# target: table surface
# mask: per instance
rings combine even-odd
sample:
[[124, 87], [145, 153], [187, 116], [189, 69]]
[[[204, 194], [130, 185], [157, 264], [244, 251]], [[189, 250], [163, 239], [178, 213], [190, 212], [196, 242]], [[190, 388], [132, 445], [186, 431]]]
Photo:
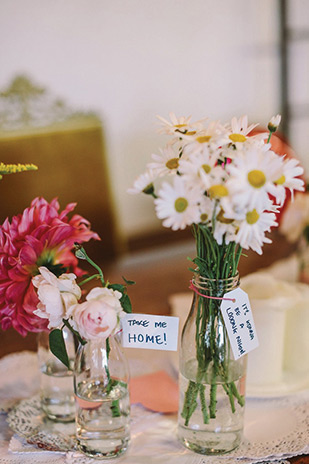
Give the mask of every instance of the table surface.
[[[309, 392], [302, 391], [287, 397], [263, 398], [259, 397], [247, 397], [245, 414], [244, 443], [233, 452], [223, 457], [205, 457], [195, 454], [184, 448], [177, 440], [177, 414], [162, 414], [148, 410], [151, 407], [147, 399], [148, 409], [136, 403], [132, 406], [131, 425], [132, 442], [128, 451], [120, 461], [126, 464], [218, 464], [234, 464], [237, 457], [248, 457], [243, 463], [248, 464], [257, 456], [261, 462], [266, 456], [283, 460], [287, 453], [294, 455], [305, 449], [308, 450], [309, 416]], [[7, 375], [0, 375], [0, 404], [4, 405], [13, 398], [33, 398], [39, 388], [39, 377], [36, 353], [25, 351], [20, 353], [10, 355], [0, 360], [0, 372]], [[16, 431], [22, 431], [36, 443], [38, 439], [44, 448], [49, 444], [59, 443], [59, 435], [66, 441], [74, 430], [74, 424], [66, 425], [43, 421], [37, 400], [27, 399], [8, 415]], [[75, 452], [66, 455], [31, 449], [25, 454], [25, 447], [20, 445], [20, 440], [15, 437], [10, 444], [15, 453], [8, 453], [8, 448], [13, 432], [9, 430], [5, 422], [5, 414], [0, 414], [0, 464], [92, 464], [94, 461], [80, 460], [80, 455]], [[157, 372], [161, 369], [169, 370], [171, 362], [167, 353], [162, 351], [125, 349], [133, 378], [144, 373]], [[166, 398], [175, 399], [175, 391], [162, 385], [163, 380], [160, 376], [160, 382], [156, 381], [156, 388]], [[308, 462], [308, 456], [297, 456], [292, 462]], [[144, 384], [144, 388], [151, 389], [156, 375], [152, 374], [152, 384]]]

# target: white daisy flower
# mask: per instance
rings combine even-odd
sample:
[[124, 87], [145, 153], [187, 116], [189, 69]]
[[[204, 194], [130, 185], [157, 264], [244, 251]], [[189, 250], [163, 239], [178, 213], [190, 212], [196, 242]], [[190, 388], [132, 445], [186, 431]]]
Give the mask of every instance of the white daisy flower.
[[210, 184], [210, 176], [216, 168], [217, 160], [217, 156], [209, 150], [208, 146], [204, 146], [202, 152], [196, 153], [191, 155], [186, 158], [181, 158], [179, 164], [179, 171], [187, 183], [193, 186], [197, 184], [205, 189], [209, 188]]
[[171, 135], [183, 134], [187, 132], [195, 132], [201, 129], [203, 125], [202, 126], [203, 121], [208, 118], [197, 121], [193, 123], [190, 122], [192, 116], [186, 117], [182, 116], [177, 118], [174, 112], [169, 113], [170, 121], [160, 116], [156, 117], [163, 123], [163, 127], [157, 132], [166, 134]]
[[158, 194], [158, 198], [154, 200], [156, 212], [159, 219], [163, 219], [163, 226], [170, 227], [174, 230], [183, 229], [187, 226], [199, 222], [200, 214], [198, 204], [200, 198], [202, 194], [199, 188], [189, 189], [186, 184], [180, 176], [176, 176], [173, 180], [173, 185], [164, 182]]
[[149, 170], [144, 173], [138, 176], [138, 177], [134, 182], [133, 187], [128, 189], [127, 192], [131, 194], [137, 194], [141, 193], [152, 194], [154, 193], [154, 189], [153, 182], [157, 177], [157, 175], [153, 170]]
[[286, 197], [286, 189], [290, 190], [292, 198], [293, 200], [293, 194], [294, 190], [301, 191], [305, 191], [304, 180], [297, 178], [304, 173], [304, 169], [299, 165], [299, 161], [295, 159], [285, 159], [282, 165], [282, 168], [277, 178], [274, 182], [276, 188], [273, 192], [277, 202], [282, 206], [284, 202]]
[[228, 139], [224, 139], [225, 128], [221, 125], [219, 121], [211, 121], [208, 127], [200, 131], [195, 134], [184, 134], [183, 139], [188, 141], [188, 143], [185, 147], [184, 151], [187, 155], [204, 152], [203, 151], [205, 147], [210, 147], [215, 144], [218, 146], [222, 146], [224, 144], [229, 143]]
[[216, 216], [214, 229], [213, 232], [214, 237], [220, 246], [223, 242], [223, 237], [226, 244], [230, 243], [235, 235], [236, 229], [235, 223], [233, 219], [230, 219], [225, 216], [224, 210], [220, 206], [219, 212]]
[[167, 145], [164, 149], [160, 149], [161, 155], [153, 154], [152, 155], [153, 162], [147, 164], [147, 168], [152, 170], [157, 173], [157, 175], [161, 177], [166, 175], [170, 175], [177, 174], [180, 158], [175, 152], [171, 145]]
[[268, 203], [268, 194], [273, 193], [274, 187], [273, 183], [276, 179], [282, 163], [282, 159], [278, 156], [274, 157], [272, 152], [267, 152], [254, 148], [234, 159], [234, 162], [227, 165], [226, 168], [230, 176], [225, 185], [231, 196], [230, 200], [238, 209], [247, 211], [256, 208], [261, 211], [265, 209]]
[[247, 212], [245, 216], [243, 221], [239, 221], [237, 231], [232, 239], [237, 243], [239, 243], [242, 248], [247, 249], [251, 248], [252, 249], [259, 254], [262, 254], [262, 248], [263, 243], [271, 243], [271, 240], [265, 236], [265, 232], [269, 232], [271, 228], [278, 225], [275, 214], [271, 212], [258, 212], [255, 208], [252, 210]]
[[200, 223], [207, 224], [211, 224], [215, 203], [214, 201], [204, 195], [201, 199], [198, 204], [200, 217], [198, 222]]
[[240, 118], [233, 117], [231, 121], [231, 125], [228, 129], [228, 136], [230, 140], [230, 142], [235, 143], [242, 143], [246, 141], [248, 137], [247, 136], [254, 128], [258, 126], [258, 124], [253, 124], [249, 126], [248, 125], [248, 119], [247, 115], [245, 115]]
[[219, 201], [229, 196], [229, 190], [227, 184], [227, 180], [229, 176], [223, 164], [222, 164], [213, 168], [210, 173], [211, 175], [206, 178], [207, 174], [201, 171], [201, 176], [204, 181], [204, 185], [207, 186], [207, 193], [211, 199]]

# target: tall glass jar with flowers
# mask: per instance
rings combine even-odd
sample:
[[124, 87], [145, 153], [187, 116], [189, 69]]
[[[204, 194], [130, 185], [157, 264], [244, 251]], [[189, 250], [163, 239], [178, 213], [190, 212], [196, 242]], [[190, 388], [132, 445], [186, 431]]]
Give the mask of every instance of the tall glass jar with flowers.
[[[262, 244], [272, 242], [265, 234], [277, 225], [276, 214], [285, 201], [286, 191], [303, 190], [303, 181], [298, 178], [303, 172], [296, 159], [288, 159], [273, 152], [269, 143], [271, 135], [280, 123], [280, 116], [273, 117], [268, 126], [269, 133], [250, 135], [256, 124], [248, 126], [247, 116], [232, 119], [231, 123], [223, 125], [218, 121], [212, 121], [205, 125], [205, 119], [192, 123], [191, 118], [177, 117], [171, 112], [170, 121], [159, 117], [163, 125], [160, 131], [172, 137], [159, 155], [154, 153], [145, 173], [137, 178], [129, 193], [144, 193], [153, 196], [157, 217], [163, 220], [163, 226], [176, 230], [191, 226], [196, 244], [196, 256], [193, 260], [191, 288], [194, 292], [192, 307], [184, 327], [181, 340], [179, 384], [180, 390], [178, 438], [186, 447], [203, 454], [213, 454], [226, 453], [239, 445], [242, 437], [245, 397], [245, 384], [246, 362], [245, 356], [237, 360], [233, 356], [220, 308], [224, 295], [239, 286], [238, 263], [244, 249], [251, 249], [262, 255]], [[158, 192], [155, 186], [156, 182], [166, 176], [170, 182], [159, 182]]]
[[[101, 268], [88, 256], [83, 247], [76, 243], [76, 256], [89, 262], [98, 272], [83, 280], [77, 286], [73, 274], [63, 274], [58, 278], [53, 278], [50, 272], [44, 267], [39, 268], [40, 275], [33, 278], [40, 302], [39, 307], [36, 313], [39, 317], [48, 318], [50, 329], [49, 342], [51, 351], [68, 369], [72, 368], [66, 348], [64, 333], [68, 328], [79, 341], [74, 368], [74, 387], [76, 410], [76, 437], [79, 448], [86, 455], [97, 458], [113, 458], [125, 452], [130, 442], [130, 406], [128, 385], [129, 381], [128, 366], [120, 345], [120, 321], [126, 312], [131, 312], [131, 304], [125, 288], [134, 283], [125, 279], [125, 285], [112, 284], [105, 280]], [[56, 291], [66, 283], [66, 291], [61, 294], [67, 304], [63, 305], [60, 314], [57, 299], [44, 299], [44, 287], [48, 279]], [[84, 302], [80, 302], [81, 296], [80, 287], [94, 279], [99, 279], [102, 286], [93, 288], [86, 294]]]

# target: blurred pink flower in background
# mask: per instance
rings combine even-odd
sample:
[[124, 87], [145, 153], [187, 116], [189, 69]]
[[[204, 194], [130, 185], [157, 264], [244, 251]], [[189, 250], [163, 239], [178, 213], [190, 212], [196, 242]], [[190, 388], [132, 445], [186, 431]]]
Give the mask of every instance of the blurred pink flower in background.
[[88, 242], [92, 238], [98, 240], [100, 239], [98, 235], [90, 229], [90, 223], [80, 215], [74, 214], [71, 219], [66, 216], [75, 209], [76, 203], [69, 203], [64, 210], [59, 212], [60, 206], [56, 198], [49, 203], [43, 198], [35, 198], [32, 202], [30, 207], [26, 208], [23, 213], [13, 217], [11, 223], [7, 218], [0, 228], [0, 323], [3, 330], [12, 327], [24, 336], [29, 332], [38, 332], [47, 328], [47, 320], [40, 318], [34, 314], [38, 303], [38, 297], [31, 281], [32, 277], [38, 274], [38, 268], [43, 265], [57, 276], [68, 270], [78, 275], [83, 273], [77, 265], [78, 261], [72, 250], [75, 242], [80, 243]]

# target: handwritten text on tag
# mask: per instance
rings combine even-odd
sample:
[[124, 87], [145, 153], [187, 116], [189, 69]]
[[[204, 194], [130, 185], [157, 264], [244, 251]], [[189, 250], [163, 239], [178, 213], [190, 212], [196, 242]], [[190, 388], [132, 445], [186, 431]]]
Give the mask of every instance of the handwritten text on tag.
[[121, 320], [122, 326], [122, 346], [124, 347], [141, 348], [172, 351], [177, 351], [178, 333], [178, 327], [179, 319], [175, 317], [141, 314], [128, 314]]
[[253, 317], [248, 296], [244, 291], [239, 288], [228, 292], [223, 296], [229, 300], [223, 300], [221, 306], [221, 310], [235, 359], [239, 359], [240, 357], [258, 347], [259, 344], [254, 324]]

